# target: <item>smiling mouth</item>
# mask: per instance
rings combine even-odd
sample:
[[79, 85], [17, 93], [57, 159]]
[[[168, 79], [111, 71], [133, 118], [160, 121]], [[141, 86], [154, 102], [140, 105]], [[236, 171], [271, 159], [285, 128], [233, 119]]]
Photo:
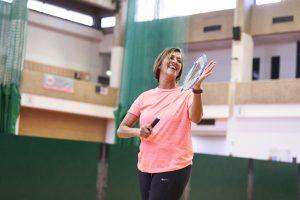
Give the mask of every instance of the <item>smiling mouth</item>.
[[168, 68], [169, 68], [176, 71], [176, 67], [172, 65], [169, 65]]

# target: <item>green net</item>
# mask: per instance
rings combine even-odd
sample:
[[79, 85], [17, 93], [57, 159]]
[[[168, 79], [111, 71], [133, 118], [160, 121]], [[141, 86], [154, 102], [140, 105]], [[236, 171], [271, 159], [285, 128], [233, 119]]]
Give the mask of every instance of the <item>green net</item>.
[[20, 82], [24, 59], [25, 43], [27, 22], [28, 16], [27, 4], [27, 0], [14, 0], [11, 4], [1, 1], [0, 2], [0, 132], [9, 133], [15, 133], [15, 125], [20, 109]]
[[[125, 50], [123, 62], [121, 89], [120, 92], [120, 103], [115, 114], [116, 129], [117, 128], [133, 102], [140, 93], [157, 86], [157, 84], [153, 76], [152, 67], [156, 57], [162, 50], [168, 47], [176, 47], [183, 48], [186, 35], [187, 25], [187, 21], [185, 17], [180, 17], [164, 19], [159, 19], [150, 21], [138, 22], [135, 21], [136, 5], [136, 0], [129, 0], [128, 5], [127, 20], [125, 36]], [[116, 137], [116, 143], [122, 144], [137, 145], [139, 144], [139, 138], [125, 139], [120, 139]]]

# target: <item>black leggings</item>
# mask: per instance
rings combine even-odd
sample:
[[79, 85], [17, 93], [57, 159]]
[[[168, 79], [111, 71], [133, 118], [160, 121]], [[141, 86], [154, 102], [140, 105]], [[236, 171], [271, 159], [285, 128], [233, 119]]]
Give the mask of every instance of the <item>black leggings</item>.
[[145, 173], [138, 170], [138, 175], [141, 195], [143, 200], [179, 200], [185, 188], [190, 177], [191, 171], [191, 165], [179, 170], [167, 172], [159, 173]]

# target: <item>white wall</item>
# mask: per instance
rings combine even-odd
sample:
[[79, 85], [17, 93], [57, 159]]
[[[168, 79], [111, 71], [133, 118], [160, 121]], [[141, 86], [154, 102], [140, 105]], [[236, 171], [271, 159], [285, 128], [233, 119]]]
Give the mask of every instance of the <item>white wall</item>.
[[296, 70], [296, 60], [297, 42], [295, 41], [280, 43], [276, 43], [276, 40], [275, 42], [271, 44], [257, 45], [254, 47], [254, 57], [260, 58], [260, 78], [258, 79], [270, 79], [271, 75], [271, 57], [274, 56], [280, 56], [280, 79], [290, 79], [295, 78]]
[[111, 53], [111, 51], [113, 43], [113, 34], [106, 34], [102, 39], [101, 43], [99, 45], [99, 52], [102, 53]]
[[291, 162], [293, 157], [297, 158], [297, 162], [300, 163], [300, 104], [276, 104], [270, 105], [255, 104], [251, 105], [239, 105], [234, 107], [234, 116], [226, 120], [217, 118], [214, 125], [192, 125], [192, 135], [194, 151], [198, 153], [225, 155], [231, 155], [237, 157], [251, 158], [258, 159], [269, 160], [269, 159], [287, 162]]
[[97, 76], [106, 72], [103, 69], [103, 62], [99, 51], [100, 51], [99, 47], [104, 40], [106, 45], [102, 45], [101, 49], [107, 52], [111, 51], [111, 45], [107, 45], [112, 41], [112, 37], [103, 35], [100, 31], [64, 20], [31, 11], [29, 17], [28, 33], [25, 59], [69, 69], [72, 69], [80, 71], [90, 72], [93, 81]]
[[284, 118], [280, 117], [248, 117], [242, 118], [234, 117], [227, 120], [227, 136], [209, 136], [209, 134], [205, 135], [194, 135], [192, 136], [194, 152], [199, 153], [219, 155], [231, 155], [235, 157], [252, 158], [266, 160], [274, 160], [288, 162], [292, 162], [293, 157], [297, 158], [297, 162], [300, 163], [300, 117], [288, 117]]
[[[191, 131], [192, 135], [193, 146], [194, 152], [199, 153], [209, 154], [222, 155], [228, 155], [227, 141], [226, 138], [227, 124], [227, 120], [223, 118], [224, 119], [215, 119], [215, 123], [210, 125], [199, 125], [192, 123]], [[204, 119], [207, 115], [209, 111], [210, 110], [204, 109], [205, 114]], [[215, 117], [208, 117], [213, 119], [217, 117]]]
[[200, 153], [218, 155], [228, 155], [228, 153], [227, 142], [226, 137], [214, 136], [201, 136], [193, 135], [192, 137], [193, 145], [193, 149], [195, 153]]
[[227, 134], [228, 149], [229, 153], [234, 156], [261, 159], [269, 159], [272, 155], [275, 160], [292, 161], [292, 157], [297, 157], [297, 161], [300, 162], [300, 118], [233, 118], [228, 120], [228, 136]]
[[[113, 34], [108, 34], [104, 36], [103, 39], [99, 45], [98, 48], [101, 61], [101, 65], [100, 63], [101, 68], [101, 72], [100, 74], [105, 76], [107, 70], [112, 70], [111, 67], [111, 59], [113, 40]], [[111, 80], [110, 81], [111, 83]]]
[[114, 119], [107, 119], [106, 134], [105, 143], [112, 144], [114, 144], [115, 138], [115, 123]]
[[[231, 70], [231, 48], [227, 48], [225, 49], [205, 50], [202, 52], [206, 54], [208, 60], [214, 60], [218, 63], [216, 67], [213, 75], [207, 78], [206, 82], [227, 82], [230, 80]], [[192, 65], [194, 60], [196, 59], [200, 52], [201, 51], [190, 51], [186, 53], [185, 54], [185, 69], [189, 69]]]

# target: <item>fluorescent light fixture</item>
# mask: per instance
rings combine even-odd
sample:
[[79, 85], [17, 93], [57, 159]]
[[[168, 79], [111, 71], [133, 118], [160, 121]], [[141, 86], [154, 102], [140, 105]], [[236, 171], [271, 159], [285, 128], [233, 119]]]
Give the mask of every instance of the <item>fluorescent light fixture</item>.
[[43, 9], [43, 13], [57, 17], [61, 18], [65, 18], [68, 11], [66, 9], [56, 6], [49, 4], [44, 4]]
[[0, 0], [8, 3], [12, 3], [13, 0]]
[[105, 28], [114, 27], [116, 22], [116, 18], [112, 16], [113, 17], [105, 17], [101, 19], [101, 28]]
[[173, 0], [172, 3], [168, 0], [161, 0], [160, 2], [159, 15], [159, 19], [166, 18], [180, 16], [185, 16], [200, 13], [204, 13], [222, 10], [230, 9], [234, 9], [236, 6], [236, 0], [228, 0], [224, 1], [216, 0], [205, 1], [185, 0], [186, 1], [178, 0]]
[[33, 0], [29, 0], [27, 4], [27, 8], [33, 10], [41, 12], [43, 12], [43, 9], [44, 3], [40, 1]]
[[83, 24], [88, 26], [92, 26], [94, 23], [93, 18], [91, 16], [77, 12], [72, 11], [68, 11], [68, 13], [66, 19], [70, 20], [71, 21]]
[[259, 5], [268, 4], [273, 3], [277, 3], [283, 1], [281, 0], [256, 0], [256, 4]]
[[[222, 10], [230, 9], [234, 9], [236, 6], [236, 0], [212, 0], [208, 1], [200, 0], [197, 1], [193, 0], [158, 0], [160, 1], [154, 0], [147, 0], [149, 1], [141, 0], [136, 0], [136, 8], [135, 21], [150, 21], [154, 19], [160, 19], [173, 17], [180, 16], [185, 16], [200, 13], [204, 13]], [[156, 3], [159, 2], [159, 5]]]
[[93, 17], [92, 17], [88, 15], [73, 11], [65, 9], [61, 7], [50, 4], [44, 3], [40, 1], [34, 0], [29, 0], [27, 6], [30, 9], [53, 16], [71, 21], [89, 26], [91, 26], [94, 24]]

